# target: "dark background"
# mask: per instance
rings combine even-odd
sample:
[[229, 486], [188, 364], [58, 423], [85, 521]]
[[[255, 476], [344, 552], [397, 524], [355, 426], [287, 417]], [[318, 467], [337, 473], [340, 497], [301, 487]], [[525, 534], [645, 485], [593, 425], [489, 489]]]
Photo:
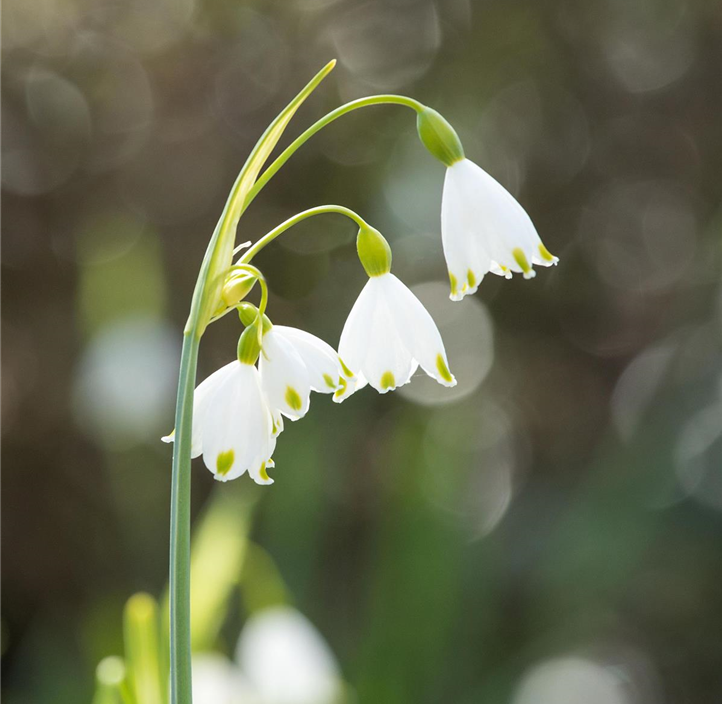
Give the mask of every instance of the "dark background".
[[[439, 323], [459, 386], [450, 392], [420, 378], [388, 397], [366, 389], [339, 407], [317, 395], [305, 420], [287, 426], [276, 453], [275, 486], [260, 492], [246, 478], [217, 489], [200, 462], [194, 465], [194, 515], [220, 490], [256, 497], [252, 536], [274, 560], [293, 600], [327, 638], [359, 702], [543, 702], [533, 683], [551, 676], [569, 701], [600, 701], [611, 677], [622, 704], [722, 702], [722, 300], [720, 251], [722, 135], [722, 13], [716, 0], [483, 1], [451, 0], [232, 2], [226, 0], [5, 0], [3, 8], [2, 372], [3, 694], [7, 704], [89, 701], [96, 662], [120, 649], [122, 604], [137, 589], [161, 595], [166, 581], [171, 450], [158, 441], [172, 423], [180, 335], [201, 258], [234, 177], [266, 124], [324, 63], [337, 56], [338, 67], [296, 115], [282, 143], [342, 101], [379, 92], [404, 92], [440, 110], [457, 128], [468, 155], [517, 195], [560, 264], [529, 281], [487, 277], [475, 298], [451, 305], [438, 233], [443, 168], [419, 145], [408, 109], [377, 106], [345, 117], [312, 139], [261, 194], [240, 223], [238, 241], [257, 238], [294, 212], [325, 202], [356, 209], [387, 236], [394, 250], [394, 271], [419, 294]], [[334, 344], [365, 277], [353, 250], [354, 226], [331, 215], [299, 226], [256, 260], [270, 280], [272, 319], [310, 330]], [[232, 358], [240, 326], [229, 315], [203, 338], [199, 374], [206, 375]], [[581, 661], [592, 670], [577, 700], [571, 673]], [[228, 622], [243, 622], [237, 607]]]

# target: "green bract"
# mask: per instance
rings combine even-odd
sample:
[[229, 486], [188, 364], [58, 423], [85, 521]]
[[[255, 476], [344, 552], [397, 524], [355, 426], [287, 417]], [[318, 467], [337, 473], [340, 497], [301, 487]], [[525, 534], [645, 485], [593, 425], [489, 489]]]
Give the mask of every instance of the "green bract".
[[222, 287], [227, 273], [231, 265], [237, 224], [246, 205], [247, 198], [261, 170], [294, 114], [303, 102], [333, 68], [336, 64], [335, 60], [325, 66], [288, 105], [271, 124], [259, 140], [241, 170], [232, 189], [223, 212], [218, 222], [205, 254], [194, 293], [190, 316], [186, 328], [186, 332], [193, 332], [197, 337], [201, 336], [220, 304]]
[[427, 107], [417, 113], [417, 128], [420, 139], [429, 152], [448, 167], [465, 158], [463, 147], [457, 133], [447, 120], [435, 110]]
[[363, 225], [359, 230], [357, 238], [357, 250], [359, 258], [365, 270], [369, 277], [379, 276], [388, 273], [391, 268], [392, 255], [390, 247], [385, 238], [375, 229], [367, 225]]

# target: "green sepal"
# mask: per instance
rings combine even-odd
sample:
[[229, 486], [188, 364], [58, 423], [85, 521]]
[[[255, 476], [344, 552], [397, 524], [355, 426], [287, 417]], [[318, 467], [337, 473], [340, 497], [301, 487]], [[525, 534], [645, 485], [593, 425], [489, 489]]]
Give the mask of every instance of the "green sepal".
[[365, 270], [369, 277], [379, 276], [387, 273], [391, 270], [392, 256], [390, 247], [386, 239], [375, 229], [367, 225], [363, 225], [359, 230], [357, 238], [357, 250], [359, 258]]
[[254, 365], [259, 357], [261, 349], [261, 335], [259, 334], [260, 316], [257, 314], [255, 320], [244, 330], [239, 339], [237, 350], [237, 355], [238, 361], [245, 364]]
[[448, 167], [465, 158], [463, 147], [457, 133], [447, 120], [435, 110], [427, 107], [417, 113], [417, 129], [420, 139], [429, 152]]

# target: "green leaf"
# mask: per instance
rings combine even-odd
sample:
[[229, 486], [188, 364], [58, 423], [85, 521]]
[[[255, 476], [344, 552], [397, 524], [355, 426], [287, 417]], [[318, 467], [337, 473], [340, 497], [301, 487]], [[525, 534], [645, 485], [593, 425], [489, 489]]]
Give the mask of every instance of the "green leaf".
[[154, 598], [144, 593], [137, 593], [130, 598], [126, 604], [124, 616], [125, 644], [128, 683], [136, 701], [142, 704], [163, 704], [165, 699], [164, 694], [166, 687], [161, 671], [159, 641], [159, 621], [158, 606]]

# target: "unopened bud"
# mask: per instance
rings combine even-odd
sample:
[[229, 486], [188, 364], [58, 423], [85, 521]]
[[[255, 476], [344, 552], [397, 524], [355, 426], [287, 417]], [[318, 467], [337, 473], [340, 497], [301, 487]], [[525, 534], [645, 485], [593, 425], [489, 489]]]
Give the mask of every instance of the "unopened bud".
[[257, 279], [252, 274], [242, 273], [232, 273], [225, 282], [222, 289], [221, 296], [223, 301], [228, 308], [232, 307], [245, 298], [252, 289]]

